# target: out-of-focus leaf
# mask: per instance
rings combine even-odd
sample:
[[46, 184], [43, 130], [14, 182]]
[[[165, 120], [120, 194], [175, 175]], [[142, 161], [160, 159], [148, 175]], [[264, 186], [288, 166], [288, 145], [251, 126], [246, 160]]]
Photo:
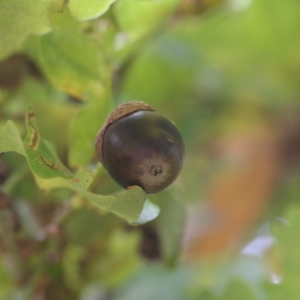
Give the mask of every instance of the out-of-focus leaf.
[[250, 286], [248, 285], [243, 281], [239, 279], [233, 279], [227, 288], [226, 292], [222, 295], [221, 299], [228, 300], [237, 299], [254, 300], [256, 299], [253, 294]]
[[11, 299], [10, 297], [15, 289], [13, 279], [11, 276], [8, 272], [5, 266], [1, 263], [0, 266], [0, 279], [2, 283], [1, 286], [0, 291], [0, 295], [1, 299]]
[[7, 123], [0, 134], [0, 153], [5, 152], [13, 151], [25, 156], [25, 149], [17, 127], [16, 126], [12, 121], [8, 121]]
[[0, 278], [2, 285], [1, 283], [0, 290], [0, 295], [1, 299], [10, 299], [13, 292], [15, 288], [14, 287], [13, 281], [6, 269], [1, 263], [0, 265]]
[[[279, 285], [269, 284], [267, 286], [268, 291], [272, 299], [280, 300], [286, 298], [292, 298], [299, 294], [300, 290], [298, 278], [300, 265], [299, 249], [300, 249], [299, 231], [300, 227], [300, 208], [298, 203], [289, 206], [284, 213], [284, 222], [277, 220], [271, 223], [271, 231], [277, 239], [278, 243], [275, 249], [279, 258], [280, 267], [279, 276], [283, 278]], [[297, 194], [297, 202], [299, 198], [299, 194]]]
[[70, 129], [69, 150], [69, 162], [71, 166], [78, 166], [87, 165], [92, 159], [95, 155], [94, 141], [98, 131], [104, 123], [106, 117], [111, 109], [111, 102], [109, 98], [102, 92], [101, 94], [100, 92], [90, 98], [89, 103], [78, 112], [74, 117], [71, 123]]
[[[298, 91], [299, 63], [296, 52], [299, 53], [299, 30], [300, 23], [297, 13], [300, 9], [300, 2], [291, 0], [287, 1], [283, 7], [281, 0], [253, 1], [247, 10], [242, 13], [238, 12], [229, 14], [223, 11], [212, 15], [208, 14], [200, 21], [206, 23], [201, 28], [194, 24], [190, 24], [186, 27], [182, 26], [181, 33], [188, 34], [201, 52], [206, 64], [211, 65], [225, 75], [227, 88], [238, 97], [257, 97], [263, 103], [271, 103], [291, 101], [295, 101], [292, 95]], [[240, 1], [231, 1], [237, 5]], [[277, 21], [280, 17], [281, 23]]]
[[193, 272], [190, 268], [184, 266], [178, 267], [175, 269], [168, 269], [164, 266], [159, 264], [153, 264], [151, 265], [145, 265], [124, 288], [121, 288], [112, 299], [115, 300], [127, 300], [138, 299], [151, 300], [164, 299], [181, 300], [183, 299], [188, 300], [193, 299], [189, 294], [188, 288], [192, 278]]
[[16, 200], [16, 212], [17, 210], [19, 216], [19, 220], [23, 227], [26, 232], [32, 236], [35, 236], [37, 232], [39, 232], [41, 228], [40, 224], [39, 224], [35, 218], [32, 209], [31, 211], [30, 203], [23, 201], [18, 200], [17, 202]]
[[101, 299], [105, 299], [108, 293], [105, 288], [106, 287], [100, 286], [98, 282], [93, 282], [84, 288], [79, 300], [90, 300]]
[[101, 71], [104, 66], [101, 50], [95, 42], [80, 34], [78, 25], [76, 21], [72, 19], [66, 14], [53, 14], [51, 19], [54, 30], [43, 37], [29, 40], [32, 44], [28, 46], [30, 49], [32, 57], [38, 62], [40, 67], [43, 71], [49, 80], [56, 88], [66, 92], [80, 99], [90, 92], [93, 86], [98, 85], [101, 80]]
[[0, 3], [0, 60], [20, 49], [21, 44], [30, 34], [41, 34], [45, 33], [51, 29], [48, 15], [49, 5], [52, 0], [43, 0], [39, 1], [31, 0], [1, 0]]
[[105, 259], [101, 260], [93, 266], [92, 270], [96, 278], [100, 278], [101, 282], [110, 287], [116, 287], [122, 284], [128, 280], [139, 268], [141, 264], [141, 258], [137, 254], [137, 249], [140, 239], [138, 232], [134, 231], [128, 231], [117, 229], [112, 232], [107, 241], [106, 247], [107, 253]]
[[[28, 106], [33, 106], [36, 113], [37, 122], [39, 125], [39, 130], [44, 139], [46, 139], [54, 143], [57, 151], [61, 157], [65, 156], [67, 151], [67, 143], [69, 132], [69, 123], [79, 106], [74, 103], [70, 102], [69, 97], [64, 93], [51, 88], [42, 81], [35, 80], [32, 78], [26, 78], [20, 87], [8, 96], [3, 111], [7, 116], [25, 115]], [[20, 122], [22, 120], [19, 120], [18, 125], [22, 135], [25, 133], [26, 129]]]
[[127, 33], [134, 39], [139, 38], [148, 33], [171, 13], [175, 8], [178, 2], [177, 0], [153, 1], [124, 0], [121, 0], [116, 3], [114, 7], [114, 12], [117, 20], [123, 30]]
[[218, 297], [214, 295], [210, 292], [206, 290], [202, 292], [197, 299], [198, 300], [219, 300], [219, 298]]
[[73, 290], [76, 290], [81, 288], [80, 283], [81, 285], [82, 279], [80, 275], [80, 263], [84, 258], [85, 252], [85, 248], [81, 246], [77, 245], [71, 245], [65, 249], [63, 259], [62, 257], [63, 263], [63, 269], [67, 283]]
[[83, 208], [71, 217], [67, 223], [66, 222], [65, 228], [68, 238], [69, 236], [70, 243], [83, 246], [85, 248], [94, 241], [96, 241], [96, 243], [100, 243], [100, 247], [106, 245], [107, 241], [111, 236], [115, 228], [121, 224], [123, 224], [123, 220], [120, 219], [111, 214], [104, 214], [100, 219], [98, 213], [94, 210]]
[[292, 206], [293, 208], [295, 203], [298, 203], [299, 199], [300, 189], [299, 181], [300, 183], [300, 173], [296, 173], [291, 176], [285, 180], [280, 193], [277, 198], [277, 210], [275, 215], [283, 216], [282, 215], [282, 213], [285, 212], [286, 208], [283, 204], [278, 202], [283, 202], [287, 203]]
[[151, 196], [152, 200], [159, 205], [161, 211], [159, 216], [156, 222], [161, 243], [162, 254], [164, 259], [168, 264], [173, 265], [179, 257], [181, 251], [181, 247], [183, 231], [186, 213], [186, 209], [182, 200], [182, 194], [174, 188], [172, 187], [167, 190], [163, 192]]
[[246, 299], [266, 299], [262, 283], [265, 281], [269, 274], [269, 270], [267, 265], [263, 259], [255, 257], [251, 257], [244, 255], [238, 255], [233, 259], [226, 258], [221, 260], [209, 259], [201, 265], [197, 275], [195, 276], [194, 289], [194, 294], [200, 295], [194, 299], [204, 300], [211, 299], [215, 300]]
[[72, 15], [77, 19], [82, 21], [84, 20], [88, 20], [96, 18], [104, 14], [109, 8], [112, 3], [116, 1], [117, 0], [88, 0], [84, 1], [78, 0], [70, 0], [68, 4], [69, 9]]

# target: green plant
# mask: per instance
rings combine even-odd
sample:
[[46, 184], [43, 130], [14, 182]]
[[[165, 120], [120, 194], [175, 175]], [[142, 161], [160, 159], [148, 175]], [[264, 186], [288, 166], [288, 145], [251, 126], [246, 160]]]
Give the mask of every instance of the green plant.
[[[0, 300], [122, 299], [164, 300], [253, 299], [258, 300], [293, 299], [298, 298], [299, 242], [299, 137], [299, 1], [262, 0], [258, 1], [184, 0], [0, 0]], [[116, 184], [109, 174], [116, 167], [106, 160], [113, 153], [109, 145], [104, 146], [106, 153], [102, 158], [102, 147], [97, 139], [97, 156], [94, 143], [97, 133], [113, 108], [138, 98], [148, 103], [147, 109], [120, 118], [100, 131], [98, 138], [105, 140], [112, 135], [103, 134], [115, 129], [126, 121], [141, 117], [146, 119], [137, 127], [150, 136], [153, 132], [144, 127], [149, 120], [159, 120], [159, 124], [168, 129], [162, 136], [163, 151], [173, 149], [171, 159], [176, 168], [165, 184], [154, 190], [149, 189], [139, 179], [127, 181], [113, 174], [125, 189]], [[164, 171], [156, 161], [149, 177], [160, 178]], [[174, 121], [184, 138], [185, 150], [179, 132], [162, 115]], [[138, 139], [131, 137], [130, 145], [134, 145]], [[155, 135], [163, 132], [155, 127]]]

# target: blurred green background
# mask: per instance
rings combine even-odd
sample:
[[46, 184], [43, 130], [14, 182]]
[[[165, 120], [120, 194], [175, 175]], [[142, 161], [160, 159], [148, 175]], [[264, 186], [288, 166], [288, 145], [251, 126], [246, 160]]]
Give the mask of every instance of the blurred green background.
[[[0, 0], [0, 295], [0, 299], [64, 300], [68, 299], [91, 300], [219, 300], [276, 300], [297, 299], [300, 289], [298, 282], [300, 271], [300, 170], [300, 2], [296, 0], [281, 1], [277, 0], [107, 0], [103, 1], [55, 0]], [[133, 100], [145, 101], [176, 123], [185, 141], [186, 153], [183, 170], [174, 184], [162, 193], [148, 196], [149, 206], [143, 208], [146, 216], [137, 227], [133, 224], [142, 211], [145, 196], [138, 188], [131, 193], [140, 200], [134, 206], [130, 192], [122, 192], [97, 161], [94, 151], [94, 138], [111, 110], [118, 104]]]

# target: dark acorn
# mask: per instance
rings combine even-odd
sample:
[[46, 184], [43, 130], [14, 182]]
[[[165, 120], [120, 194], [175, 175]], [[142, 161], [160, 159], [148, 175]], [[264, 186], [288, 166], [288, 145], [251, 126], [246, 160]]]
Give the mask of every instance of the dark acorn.
[[168, 187], [178, 176], [182, 167], [184, 154], [184, 145], [180, 133], [174, 123], [155, 111], [152, 107], [145, 103], [140, 101], [133, 101], [119, 105], [108, 117], [105, 124], [98, 133], [95, 142], [95, 147], [98, 158], [108, 172], [118, 184], [125, 188], [135, 185], [142, 187], [147, 194], [157, 193]]

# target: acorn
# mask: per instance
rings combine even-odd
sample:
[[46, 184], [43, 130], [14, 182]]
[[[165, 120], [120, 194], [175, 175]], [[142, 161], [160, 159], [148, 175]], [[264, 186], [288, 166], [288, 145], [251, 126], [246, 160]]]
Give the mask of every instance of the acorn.
[[159, 192], [165, 189], [176, 179], [179, 174], [183, 164], [184, 154], [184, 145], [183, 140], [179, 131], [173, 122], [154, 110], [150, 105], [140, 101], [132, 101], [117, 106], [113, 112], [109, 115], [104, 125], [99, 131], [95, 140], [95, 149], [99, 160], [114, 180], [121, 186], [125, 188], [135, 185], [140, 186], [147, 194], [151, 194]]

